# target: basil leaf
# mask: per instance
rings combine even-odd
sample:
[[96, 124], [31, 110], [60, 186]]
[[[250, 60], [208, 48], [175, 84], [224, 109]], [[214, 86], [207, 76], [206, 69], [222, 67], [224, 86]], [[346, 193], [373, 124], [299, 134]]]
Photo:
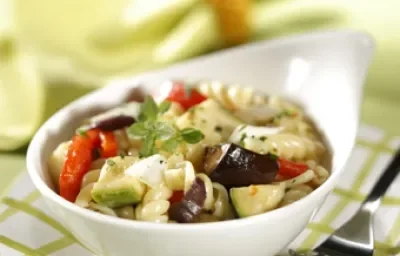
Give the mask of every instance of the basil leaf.
[[174, 138], [171, 138], [167, 140], [162, 144], [161, 149], [168, 152], [172, 152], [177, 148], [180, 143], [176, 137], [172, 137]]
[[193, 128], [186, 128], [182, 130], [181, 129], [180, 134], [184, 140], [186, 142], [190, 144], [195, 144], [199, 142], [203, 139], [204, 139], [204, 134], [199, 130], [197, 130]]
[[157, 136], [157, 138], [161, 140], [165, 140], [169, 139], [175, 135], [176, 135], [176, 129], [170, 124], [166, 122], [156, 122], [155, 125], [155, 129]]
[[138, 122], [130, 126], [127, 130], [128, 134], [132, 136], [139, 137], [143, 137], [147, 135], [149, 131], [146, 128], [146, 123], [140, 122]]
[[162, 114], [166, 112], [170, 109], [171, 105], [171, 102], [167, 101], [165, 101], [161, 103], [159, 107], [159, 113]]
[[146, 136], [145, 139], [144, 139], [139, 153], [141, 157], [147, 157], [153, 155], [155, 152], [155, 143], [156, 139], [155, 136]]
[[147, 96], [141, 108], [141, 112], [140, 117], [141, 119], [145, 118], [145, 120], [156, 120], [159, 110], [157, 105], [154, 100], [151, 96]]

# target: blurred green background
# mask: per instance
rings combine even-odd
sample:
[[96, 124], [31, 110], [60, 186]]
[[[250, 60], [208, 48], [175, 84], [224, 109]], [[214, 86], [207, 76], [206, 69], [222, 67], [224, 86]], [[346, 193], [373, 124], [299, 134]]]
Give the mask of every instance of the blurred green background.
[[[103, 85], [110, 79], [121, 76], [127, 76], [162, 67], [223, 48], [223, 42], [213, 10], [204, 0], [112, 0], [37, 0], [33, 1], [19, 0], [0, 0], [0, 106], [3, 110], [0, 114], [0, 150], [7, 152], [24, 152], [31, 137], [42, 122], [62, 106], [85, 93]], [[364, 122], [372, 124], [392, 134], [398, 134], [400, 122], [394, 121], [387, 116], [396, 117], [400, 90], [398, 83], [400, 76], [398, 69], [400, 65], [400, 17], [398, 13], [400, 6], [400, 0], [279, 0], [251, 0], [250, 21], [251, 41], [271, 39], [287, 35], [324, 29], [341, 28], [351, 28], [367, 31], [376, 38], [377, 48], [368, 76], [362, 114]]]

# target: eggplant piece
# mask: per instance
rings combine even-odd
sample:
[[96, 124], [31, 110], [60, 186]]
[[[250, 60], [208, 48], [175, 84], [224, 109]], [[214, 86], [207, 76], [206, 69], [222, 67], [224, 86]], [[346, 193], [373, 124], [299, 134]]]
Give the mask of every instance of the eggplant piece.
[[279, 165], [276, 156], [271, 154], [262, 155], [246, 149], [236, 144], [230, 143], [224, 143], [211, 147], [207, 147], [204, 156], [204, 170], [213, 182], [217, 182], [228, 188], [262, 184], [268, 184], [274, 180], [279, 170]]
[[171, 220], [175, 220], [179, 223], [191, 223], [196, 222], [200, 215], [203, 209], [204, 204], [206, 197], [206, 190], [204, 181], [200, 178], [196, 177], [190, 189], [187, 191], [182, 200], [171, 205], [168, 213]]

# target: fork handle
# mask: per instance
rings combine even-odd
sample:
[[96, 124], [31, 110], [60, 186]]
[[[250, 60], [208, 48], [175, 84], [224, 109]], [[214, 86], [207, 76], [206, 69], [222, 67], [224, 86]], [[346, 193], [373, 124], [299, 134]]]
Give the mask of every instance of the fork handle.
[[377, 182], [372, 189], [363, 203], [364, 207], [368, 209], [371, 213], [375, 212], [378, 208], [380, 204], [382, 198], [400, 171], [400, 149], [398, 149], [394, 157], [388, 166], [387, 166]]

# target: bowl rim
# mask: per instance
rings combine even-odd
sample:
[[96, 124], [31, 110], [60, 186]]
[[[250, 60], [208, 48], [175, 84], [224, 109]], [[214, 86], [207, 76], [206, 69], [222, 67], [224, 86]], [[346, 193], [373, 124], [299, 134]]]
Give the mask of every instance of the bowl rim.
[[[302, 205], [309, 203], [314, 200], [317, 201], [330, 192], [336, 184], [336, 182], [343, 171], [344, 167], [350, 156], [350, 154], [346, 157], [344, 161], [336, 166], [335, 171], [331, 170], [331, 174], [326, 182], [317, 188], [310, 194], [303, 198], [287, 206], [264, 213], [244, 218], [208, 223], [196, 223], [183, 225], [178, 223], [156, 223], [140, 221], [134, 221], [101, 214], [81, 207], [64, 199], [51, 189], [40, 176], [35, 163], [40, 161], [40, 145], [45, 145], [47, 140], [45, 135], [49, 125], [55, 122], [62, 113], [75, 106], [81, 104], [91, 98], [98, 94], [103, 94], [110, 90], [117, 89], [123, 81], [129, 80], [132, 86], [139, 85], [141, 77], [174, 67], [178, 67], [187, 63], [221, 55], [228, 54], [233, 51], [256, 48], [261, 46], [266, 47], [270, 47], [282, 44], [306, 41], [321, 38], [341, 36], [342, 37], [351, 36], [356, 37], [365, 42], [372, 52], [375, 47], [374, 38], [369, 34], [362, 31], [350, 29], [334, 29], [288, 36], [271, 40], [252, 43], [231, 49], [222, 50], [216, 53], [206, 55], [184, 62], [172, 65], [164, 69], [147, 72], [141, 75], [124, 79], [125, 78], [112, 81], [104, 87], [85, 95], [70, 103], [54, 114], [41, 126], [34, 136], [28, 148], [26, 161], [29, 175], [34, 185], [43, 196], [64, 208], [77, 214], [82, 218], [89, 218], [101, 224], [115, 225], [125, 228], [132, 228], [145, 230], [168, 231], [176, 230], [181, 231], [211, 230], [215, 229], [232, 228], [238, 228], [246, 225], [265, 221], [270, 218], [274, 219], [280, 216], [291, 216], [296, 210], [301, 210]], [[351, 143], [353, 149], [355, 145], [356, 136], [355, 135]], [[360, 120], [357, 120], [356, 127], [358, 131]], [[320, 207], [316, 206], [315, 211]]]

